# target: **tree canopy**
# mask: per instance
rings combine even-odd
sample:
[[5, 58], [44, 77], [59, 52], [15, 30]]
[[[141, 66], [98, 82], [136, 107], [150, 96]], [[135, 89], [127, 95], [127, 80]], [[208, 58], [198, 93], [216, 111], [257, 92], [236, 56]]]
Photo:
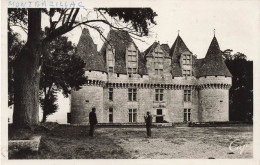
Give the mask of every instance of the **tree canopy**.
[[86, 83], [87, 79], [84, 75], [85, 71], [84, 72], [85, 65], [84, 61], [80, 57], [75, 54], [75, 48], [70, 41], [68, 41], [67, 37], [59, 36], [47, 45], [47, 55], [44, 57], [42, 67], [42, 73], [40, 79], [40, 89], [42, 92], [40, 99], [41, 106], [43, 110], [43, 117], [42, 121], [45, 122], [48, 115], [56, 112], [58, 107], [56, 103], [57, 97], [56, 92], [62, 90], [63, 96], [68, 97], [72, 89], [78, 90]]
[[223, 52], [229, 52], [229, 53], [225, 61], [226, 64], [232, 75], [232, 86], [229, 93], [230, 107], [230, 111], [229, 115], [231, 121], [252, 121], [253, 113], [253, 63], [252, 61], [248, 61], [246, 55], [242, 53], [239, 52], [232, 55], [231, 52], [233, 51], [229, 49]]
[[[13, 26], [18, 26], [27, 33], [28, 37], [17, 58], [15, 58], [14, 73], [14, 105], [13, 122], [15, 126], [20, 127], [38, 125], [39, 89], [40, 91], [40, 75], [44, 67], [43, 64], [44, 59], [48, 54], [48, 44], [55, 39], [79, 26], [84, 25], [96, 30], [105, 41], [105, 39], [102, 26], [106, 25], [114, 29], [127, 31], [131, 34], [140, 37], [148, 35], [150, 26], [157, 23], [153, 20], [157, 15], [152, 9], [148, 8], [100, 8], [88, 10], [89, 9], [71, 8], [52, 8], [48, 9], [34, 8], [23, 9], [17, 8], [8, 8], [8, 29], [12, 29]], [[42, 16], [43, 14], [47, 15], [49, 21], [49, 25], [42, 29]], [[88, 16], [92, 11], [96, 16], [92, 18]], [[80, 10], [84, 12], [84, 17], [80, 14]], [[66, 84], [59, 84], [63, 89]], [[40, 34], [42, 30], [44, 30], [45, 35]], [[65, 93], [69, 91], [63, 90]]]

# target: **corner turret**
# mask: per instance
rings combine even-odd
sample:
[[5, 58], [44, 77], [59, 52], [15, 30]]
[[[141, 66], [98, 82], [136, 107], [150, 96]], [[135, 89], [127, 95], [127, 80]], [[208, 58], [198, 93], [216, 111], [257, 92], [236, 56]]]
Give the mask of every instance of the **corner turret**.
[[199, 110], [198, 117], [200, 122], [228, 121], [229, 121], [229, 90], [232, 84], [231, 76], [232, 76], [224, 62], [222, 56], [216, 37], [214, 36], [212, 41], [210, 45], [205, 58], [197, 61], [197, 66], [199, 66], [197, 75], [198, 79], [199, 104]]
[[97, 48], [92, 39], [88, 30], [88, 29], [84, 28], [83, 30], [77, 46], [77, 54], [83, 59], [86, 64], [85, 69], [85, 75], [88, 80], [86, 85], [81, 89], [77, 91], [72, 90], [71, 95], [71, 124], [77, 124], [88, 125], [89, 121], [88, 115], [92, 108], [96, 107], [96, 110], [98, 121], [103, 121], [103, 112], [104, 108], [103, 101], [104, 91], [104, 87], [107, 81], [107, 74], [104, 61], [101, 55], [98, 53]]

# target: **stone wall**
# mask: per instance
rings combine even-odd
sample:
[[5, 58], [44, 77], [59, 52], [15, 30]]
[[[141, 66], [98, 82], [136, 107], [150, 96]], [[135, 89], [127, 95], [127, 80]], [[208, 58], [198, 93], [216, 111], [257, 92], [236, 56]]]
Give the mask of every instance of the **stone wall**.
[[219, 121], [228, 121], [229, 119], [229, 91], [226, 89], [203, 89], [199, 90], [199, 100], [200, 104], [198, 117], [199, 121], [200, 122]]
[[103, 112], [104, 108], [103, 103], [103, 87], [99, 86], [84, 86], [83, 88], [78, 91], [72, 91], [71, 98], [71, 124], [88, 124], [89, 122], [89, 114], [94, 106], [96, 109], [97, 118], [98, 122], [103, 122]]
[[[113, 108], [113, 123], [129, 123], [129, 109], [137, 109], [137, 123], [144, 122], [144, 118], [143, 118], [147, 111], [150, 111], [153, 116], [153, 122], [157, 121], [156, 120], [157, 109], [162, 109], [163, 119], [168, 122], [183, 122], [184, 118], [184, 108], [191, 109], [191, 121], [194, 122], [221, 121], [228, 121], [228, 89], [231, 84], [231, 78], [222, 76], [217, 77], [213, 76], [202, 77], [198, 79], [194, 77], [179, 77], [171, 78], [167, 80], [151, 77], [147, 75], [134, 75], [130, 78], [129, 75], [119, 74], [108, 74], [96, 71], [86, 71], [86, 74], [91, 82], [80, 90], [72, 92], [71, 111], [71, 116], [72, 124], [88, 124], [88, 115], [93, 106], [96, 108], [97, 118], [100, 123], [109, 123], [109, 108]], [[162, 102], [155, 101], [155, 88], [164, 88], [164, 98]], [[137, 88], [137, 101], [128, 101], [128, 88]], [[192, 94], [190, 102], [184, 102], [184, 90], [190, 89]], [[113, 88], [113, 101], [109, 101], [109, 88]], [[225, 86], [221, 85], [209, 87], [213, 84], [226, 84]], [[94, 82], [91, 80], [101, 80], [103, 83]], [[150, 84], [146, 86], [142, 86], [139, 84]], [[161, 86], [160, 84], [166, 84], [165, 86]], [[175, 85], [172, 87], [166, 85], [168, 85]], [[210, 86], [205, 86], [206, 83]]]
[[105, 81], [106, 82], [108, 77], [107, 74], [108, 73], [97, 71], [85, 71], [85, 77], [86, 75], [88, 79], [92, 80], [96, 80]]
[[198, 85], [203, 84], [227, 84], [231, 85], [232, 84], [232, 80], [231, 77], [219, 76], [207, 76], [205, 77], [200, 77], [198, 80]]
[[128, 88], [113, 88], [113, 101], [109, 101], [109, 89], [104, 87], [104, 102], [103, 121], [101, 122], [108, 123], [109, 121], [109, 108], [113, 108], [113, 123], [128, 123], [129, 121], [128, 115], [129, 109], [137, 109], [137, 122], [144, 122], [144, 116], [148, 110], [153, 116], [153, 122], [157, 121], [156, 120], [157, 109], [161, 109], [164, 116], [164, 120], [168, 122], [183, 122], [184, 116], [183, 112], [184, 108], [188, 108], [192, 109], [191, 120], [197, 122], [198, 120], [198, 95], [196, 89], [192, 90], [192, 102], [188, 103], [183, 101], [184, 90], [164, 89], [164, 100], [160, 102], [155, 100], [155, 88], [137, 88], [137, 101], [128, 101]]

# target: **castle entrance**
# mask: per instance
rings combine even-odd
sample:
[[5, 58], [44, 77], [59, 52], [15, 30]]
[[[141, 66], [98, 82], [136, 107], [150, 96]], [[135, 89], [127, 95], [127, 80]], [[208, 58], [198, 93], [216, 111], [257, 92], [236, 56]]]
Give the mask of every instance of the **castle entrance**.
[[156, 123], [163, 123], [163, 118], [162, 109], [157, 109], [156, 118]]

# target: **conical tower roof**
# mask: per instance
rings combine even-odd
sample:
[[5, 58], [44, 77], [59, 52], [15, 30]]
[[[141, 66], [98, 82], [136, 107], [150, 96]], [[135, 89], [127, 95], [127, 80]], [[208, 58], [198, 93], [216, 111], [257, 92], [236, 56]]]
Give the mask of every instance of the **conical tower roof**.
[[217, 40], [215, 36], [214, 36], [212, 40], [208, 50], [206, 56], [203, 60], [203, 62], [201, 66], [199, 75], [200, 77], [205, 76], [226, 76], [230, 77], [232, 76], [230, 72], [225, 64], [224, 60], [223, 60], [221, 51]]
[[170, 50], [170, 54], [169, 55], [171, 56], [172, 60], [172, 75], [178, 77], [178, 76], [182, 76], [181, 66], [180, 65], [180, 57], [182, 53], [191, 53], [189, 49], [188, 49], [186, 45], [183, 41], [181, 37], [178, 35], [173, 45]]
[[84, 28], [80, 37], [77, 47], [77, 55], [79, 55], [84, 61], [86, 63], [85, 70], [106, 71], [105, 68], [104, 61], [102, 57], [98, 52], [96, 46], [93, 41], [87, 28]]

